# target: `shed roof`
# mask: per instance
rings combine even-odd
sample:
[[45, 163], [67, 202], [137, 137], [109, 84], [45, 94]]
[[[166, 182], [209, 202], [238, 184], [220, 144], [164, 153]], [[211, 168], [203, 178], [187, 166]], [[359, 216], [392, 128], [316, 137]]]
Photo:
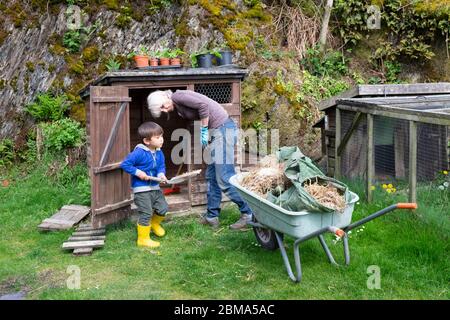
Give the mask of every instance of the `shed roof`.
[[331, 107], [336, 106], [337, 99], [352, 98], [382, 97], [405, 96], [432, 95], [437, 94], [450, 94], [450, 83], [446, 82], [440, 83], [428, 83], [406, 84], [394, 84], [372, 85], [358, 85], [338, 95], [322, 101], [319, 105], [319, 110], [323, 111]]
[[450, 125], [450, 94], [442, 95], [421, 95], [397, 97], [384, 97], [362, 98], [349, 98], [337, 99], [336, 103], [339, 109], [348, 110], [371, 114], [391, 117], [422, 122], [446, 125]]
[[180, 80], [204, 80], [221, 78], [219, 79], [238, 79], [242, 80], [248, 75], [248, 70], [240, 67], [226, 67], [200, 68], [169, 68], [165, 69], [161, 68], [157, 69], [141, 69], [123, 70], [112, 72], [108, 72], [91, 82], [79, 92], [82, 98], [89, 96], [89, 86], [108, 86], [115, 82], [141, 81]]

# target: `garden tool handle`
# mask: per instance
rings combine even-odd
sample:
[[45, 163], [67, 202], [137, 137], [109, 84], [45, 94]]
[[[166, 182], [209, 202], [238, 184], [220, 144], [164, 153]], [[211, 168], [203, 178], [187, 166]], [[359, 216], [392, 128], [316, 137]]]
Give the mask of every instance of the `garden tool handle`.
[[397, 209], [417, 209], [418, 207], [417, 203], [397, 203]]

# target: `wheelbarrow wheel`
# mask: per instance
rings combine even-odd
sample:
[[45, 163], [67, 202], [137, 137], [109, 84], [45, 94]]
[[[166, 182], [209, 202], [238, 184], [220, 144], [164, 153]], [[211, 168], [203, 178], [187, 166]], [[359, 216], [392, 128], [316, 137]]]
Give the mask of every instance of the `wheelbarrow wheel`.
[[[264, 249], [269, 250], [276, 250], [279, 246], [276, 237], [275, 232], [269, 228], [253, 227], [253, 230], [256, 238], [258, 242]], [[253, 215], [253, 222], [257, 222], [256, 218]], [[283, 239], [283, 234], [281, 234], [281, 238]]]

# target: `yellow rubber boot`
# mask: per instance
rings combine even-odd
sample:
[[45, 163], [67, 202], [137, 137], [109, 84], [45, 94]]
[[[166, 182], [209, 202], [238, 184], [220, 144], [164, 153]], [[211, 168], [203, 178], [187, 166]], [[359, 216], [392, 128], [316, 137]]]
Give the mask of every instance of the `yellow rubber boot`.
[[138, 238], [137, 242], [137, 246], [139, 246], [151, 248], [156, 248], [160, 246], [160, 243], [156, 241], [151, 240], [150, 237], [150, 232], [151, 226], [143, 226], [138, 224], [137, 227]]
[[153, 214], [151, 222], [151, 228], [156, 236], [161, 237], [163, 237], [165, 234], [165, 230], [161, 227], [160, 223], [164, 220], [165, 217], [164, 216], [160, 216], [156, 214]]

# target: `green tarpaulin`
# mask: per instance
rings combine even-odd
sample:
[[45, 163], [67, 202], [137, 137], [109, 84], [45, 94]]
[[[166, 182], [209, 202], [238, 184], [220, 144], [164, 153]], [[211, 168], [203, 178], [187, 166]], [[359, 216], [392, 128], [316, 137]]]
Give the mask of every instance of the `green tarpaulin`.
[[320, 183], [325, 185], [329, 182], [344, 194], [346, 203], [350, 202], [350, 194], [346, 185], [332, 178], [325, 176], [318, 167], [313, 164], [312, 160], [304, 155], [299, 148], [295, 147], [281, 147], [276, 153], [279, 161], [284, 164], [284, 171], [287, 178], [291, 181], [292, 185], [285, 191], [275, 190], [268, 194], [268, 200], [288, 210], [293, 211], [324, 212], [333, 212], [334, 210], [320, 204], [303, 188], [303, 184], [308, 181], [315, 182], [316, 180]]

